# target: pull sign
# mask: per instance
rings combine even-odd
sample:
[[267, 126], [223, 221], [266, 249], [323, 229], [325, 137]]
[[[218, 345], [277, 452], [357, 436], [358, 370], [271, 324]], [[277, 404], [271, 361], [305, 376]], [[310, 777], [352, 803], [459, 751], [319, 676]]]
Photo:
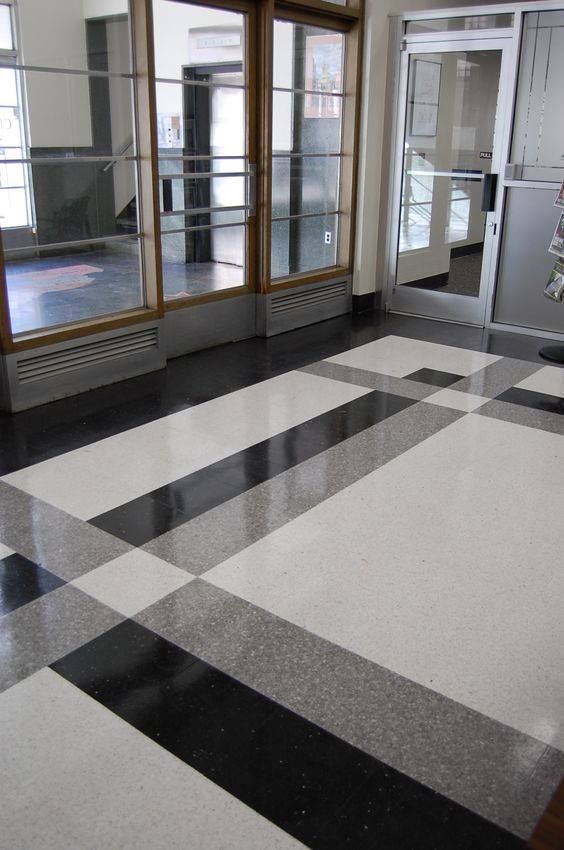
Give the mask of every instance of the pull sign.
[[492, 151], [481, 151], [478, 158], [486, 160], [491, 160], [492, 158]]

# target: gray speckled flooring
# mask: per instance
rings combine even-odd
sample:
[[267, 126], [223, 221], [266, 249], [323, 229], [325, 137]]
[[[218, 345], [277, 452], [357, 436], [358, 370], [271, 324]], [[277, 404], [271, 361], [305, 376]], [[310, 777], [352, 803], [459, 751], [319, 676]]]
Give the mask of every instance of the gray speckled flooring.
[[13, 848], [192, 847], [196, 850], [355, 846], [414, 850], [429, 822], [428, 848], [522, 847], [564, 772], [561, 528], [550, 511], [564, 502], [563, 370], [485, 352], [390, 335], [9, 473], [0, 480], [0, 592], [6, 613], [0, 619], [0, 720], [9, 737], [0, 749], [0, 767], [7, 790], [0, 826]]

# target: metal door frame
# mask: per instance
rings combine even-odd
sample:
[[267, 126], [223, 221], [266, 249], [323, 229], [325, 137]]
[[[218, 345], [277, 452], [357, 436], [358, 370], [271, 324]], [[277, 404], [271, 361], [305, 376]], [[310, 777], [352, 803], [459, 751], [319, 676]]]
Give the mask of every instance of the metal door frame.
[[[415, 19], [415, 15], [406, 15], [395, 19], [396, 50], [395, 103], [391, 176], [392, 180], [389, 200], [386, 244], [384, 305], [386, 310], [481, 326], [491, 324], [497, 262], [499, 253], [504, 196], [502, 185], [504, 166], [508, 160], [511, 135], [521, 17], [515, 7], [510, 7], [515, 16], [513, 28], [490, 30], [468, 30], [403, 35], [403, 24], [406, 19]], [[499, 85], [499, 92], [491, 172], [499, 175], [495, 210], [487, 214], [480, 288], [479, 298], [407, 287], [402, 291], [396, 284], [403, 170], [405, 128], [407, 111], [409, 59], [412, 54], [484, 50], [500, 50], [502, 55]], [[456, 17], [476, 13], [476, 7], [456, 10]], [[503, 7], [480, 7], [480, 13], [499, 13]], [[418, 14], [419, 19], [440, 17], [436, 12]], [[441, 17], [451, 16], [446, 10], [441, 10]]]

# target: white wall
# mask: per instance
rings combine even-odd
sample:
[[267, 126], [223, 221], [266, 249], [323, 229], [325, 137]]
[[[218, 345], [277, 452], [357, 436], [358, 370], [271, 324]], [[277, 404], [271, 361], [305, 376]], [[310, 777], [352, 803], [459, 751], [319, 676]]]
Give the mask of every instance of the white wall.
[[[190, 55], [189, 44], [189, 30], [195, 27], [241, 26], [243, 16], [219, 10], [195, 6], [185, 6], [181, 3], [167, 2], [160, 0], [153, 7], [154, 20], [155, 62], [157, 77], [181, 80], [181, 67], [194, 63], [202, 62], [206, 59]], [[182, 99], [183, 95], [181, 87], [170, 84], [162, 84], [157, 87], [158, 110], [162, 113], [182, 115]], [[224, 48], [220, 51], [223, 62], [229, 59], [229, 52], [232, 51], [234, 61], [241, 61], [241, 47], [233, 49]]]
[[[133, 152], [133, 133], [131, 109], [131, 89], [120, 77], [113, 77], [109, 79], [111, 132], [114, 152], [120, 154], [125, 153], [129, 155]], [[118, 73], [128, 70], [130, 49], [129, 28], [129, 20], [123, 19], [114, 22], [107, 27], [109, 70]], [[131, 162], [121, 162], [114, 165], [113, 170], [115, 210], [117, 216], [136, 194], [136, 181], [135, 168]]]
[[[274, 24], [273, 82], [275, 87], [286, 88], [292, 88], [294, 77], [294, 46], [293, 23], [277, 20]], [[293, 146], [293, 118], [292, 95], [284, 93], [274, 93], [273, 100], [273, 129], [272, 147], [274, 151], [290, 151]]]
[[[90, 146], [92, 142], [89, 87], [88, 79], [84, 77], [27, 73], [26, 88], [30, 133], [30, 143], [32, 147], [47, 147]], [[18, 6], [23, 62], [38, 66], [87, 69], [85, 26], [82, 5], [75, 0], [23, 0]]]
[[108, 16], [128, 14], [128, 0], [84, 0], [84, 18], [108, 17]]
[[353, 287], [353, 292], [358, 295], [381, 291], [383, 284], [383, 262], [385, 246], [385, 222], [387, 207], [388, 179], [390, 168], [390, 141], [389, 134], [393, 104], [387, 84], [389, 37], [389, 17], [403, 12], [471, 5], [467, 0], [371, 0], [366, 0], [361, 129], [360, 135], [359, 188], [357, 207], [357, 224]]

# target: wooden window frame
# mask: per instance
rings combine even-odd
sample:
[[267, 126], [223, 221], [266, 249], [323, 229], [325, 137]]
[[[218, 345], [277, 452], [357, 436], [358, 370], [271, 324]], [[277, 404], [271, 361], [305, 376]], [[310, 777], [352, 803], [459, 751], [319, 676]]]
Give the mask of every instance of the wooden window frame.
[[[258, 159], [258, 155], [260, 147], [257, 130], [259, 117], [256, 79], [258, 74], [250, 73], [254, 57], [258, 58], [261, 46], [258, 37], [260, 22], [260, 9], [254, 0], [198, 0], [189, 0], [189, 5], [200, 6], [244, 14], [246, 18], [244, 67], [247, 74], [246, 84], [247, 97], [246, 158], [249, 164], [256, 167], [257, 193], [256, 214], [247, 216], [246, 265], [248, 284], [193, 296], [175, 298], [164, 302], [164, 313], [194, 306], [254, 293], [257, 289], [259, 248], [258, 222], [260, 217], [259, 208], [259, 190], [258, 186], [260, 169]], [[152, 0], [147, 0], [147, 15], [152, 17]], [[155, 97], [155, 111], [152, 124], [156, 127], [156, 95]], [[151, 42], [150, 49], [153, 54], [154, 67], [154, 43]], [[155, 155], [158, 162], [158, 148], [155, 148]], [[158, 203], [158, 177], [157, 179], [157, 205]], [[156, 88], [153, 74], [153, 88]]]
[[[166, 312], [255, 292], [264, 293], [351, 275], [354, 251], [359, 135], [359, 119], [361, 96], [363, 8], [362, 0], [353, 0], [353, 4], [344, 6], [321, 0], [190, 0], [192, 4], [244, 13], [247, 17], [246, 57], [248, 96], [247, 156], [249, 163], [257, 163], [256, 215], [248, 219], [248, 251], [247, 262], [249, 285], [165, 302], [163, 292], [156, 114], [156, 95], [152, 0], [130, 0], [130, 10], [135, 98], [135, 128], [137, 144], [138, 198], [140, 212], [141, 260], [146, 306], [117, 314], [97, 317], [67, 325], [52, 326], [14, 337], [11, 331], [4, 258], [0, 231], [0, 353], [8, 354], [163, 318]], [[340, 191], [337, 265], [271, 281], [270, 268], [271, 232], [272, 140], [272, 74], [273, 28], [275, 18], [327, 28], [346, 34]]]
[[[337, 248], [337, 263], [331, 266], [298, 273], [273, 280], [270, 273], [271, 232], [272, 226], [270, 203], [266, 205], [263, 239], [264, 243], [263, 272], [260, 290], [265, 293], [341, 278], [352, 274], [354, 252], [360, 119], [362, 56], [362, 9], [328, 3], [323, 0], [285, 0], [274, 4], [272, 26], [275, 19], [312, 25], [342, 33], [346, 36], [345, 42], [342, 133], [340, 154], [339, 221]], [[272, 179], [272, 124], [270, 119], [263, 145], [268, 149], [268, 162], [264, 165], [268, 172], [267, 182], [270, 194]], [[272, 103], [272, 78], [269, 82], [269, 98]]]
[[13, 336], [11, 329], [3, 247], [0, 230], [0, 353], [8, 354], [74, 339], [93, 334], [121, 328], [162, 318], [164, 314], [163, 306], [160, 251], [160, 224], [158, 216], [158, 200], [155, 163], [156, 128], [150, 118], [154, 111], [154, 91], [151, 81], [154, 77], [151, 52], [148, 48], [152, 41], [152, 16], [145, 12], [150, 8], [144, 0], [130, 0], [130, 23], [134, 96], [134, 130], [136, 141], [138, 199], [140, 212], [140, 261], [141, 279], [144, 289], [145, 306], [114, 314], [104, 315], [69, 324], [51, 326]]

